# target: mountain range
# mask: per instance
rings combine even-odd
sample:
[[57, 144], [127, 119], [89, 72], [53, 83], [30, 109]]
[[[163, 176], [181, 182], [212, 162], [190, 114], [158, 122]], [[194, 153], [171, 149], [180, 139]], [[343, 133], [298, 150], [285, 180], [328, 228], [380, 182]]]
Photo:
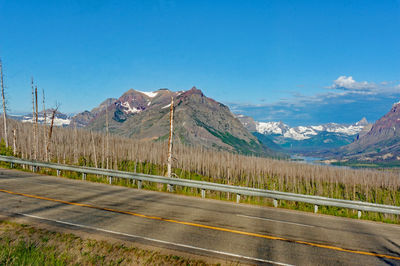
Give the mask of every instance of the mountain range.
[[244, 127], [225, 105], [205, 96], [202, 91], [194, 87], [191, 90], [175, 92], [163, 88], [153, 92], [144, 92], [131, 89], [124, 93], [121, 97], [108, 99], [95, 108], [78, 114], [72, 118], [70, 126], [84, 127], [91, 130], [104, 131], [108, 120], [110, 133], [137, 139], [159, 141], [163, 141], [168, 138], [169, 130], [169, 121], [171, 98], [174, 102], [174, 139], [184, 144], [248, 154], [277, 157], [283, 157], [282, 153], [274, 151], [263, 144]]
[[[151, 92], [146, 92], [130, 89], [118, 98], [108, 98], [90, 111], [84, 111], [72, 117], [68, 115], [57, 112], [55, 118], [55, 126], [61, 126], [80, 127], [97, 131], [105, 131], [107, 118], [110, 133], [143, 140], [164, 141], [168, 138], [169, 128], [169, 116], [171, 100], [173, 99], [175, 116], [174, 123], [174, 139], [184, 144], [259, 156], [286, 157], [285, 153], [299, 154], [309, 156], [328, 157], [346, 161], [393, 161], [400, 160], [400, 102], [394, 104], [389, 112], [372, 125], [364, 118], [353, 124], [345, 124], [329, 123], [320, 125], [291, 127], [283, 122], [259, 122], [248, 116], [240, 115], [234, 115], [225, 105], [205, 96], [202, 91], [194, 87], [190, 90], [174, 92], [167, 89], [161, 89]], [[25, 115], [10, 115], [11, 118], [26, 122], [33, 122], [32, 114]], [[47, 124], [50, 124], [51, 109], [46, 110], [47, 118]], [[38, 117], [39, 123], [44, 123], [44, 115], [41, 111]]]
[[364, 130], [370, 128], [371, 124], [364, 118], [358, 122], [350, 125], [346, 124], [329, 123], [320, 125], [291, 127], [282, 122], [259, 122], [250, 117], [242, 115], [237, 115], [237, 117], [245, 127], [263, 142], [271, 147], [281, 149], [287, 152], [308, 155], [315, 155], [315, 153], [322, 154], [320, 152], [344, 146], [353, 142], [360, 135], [364, 134]]

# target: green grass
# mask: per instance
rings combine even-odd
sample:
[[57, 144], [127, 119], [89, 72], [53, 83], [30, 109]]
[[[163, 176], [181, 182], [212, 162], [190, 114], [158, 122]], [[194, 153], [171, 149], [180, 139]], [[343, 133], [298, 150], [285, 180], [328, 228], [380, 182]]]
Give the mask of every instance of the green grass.
[[386, 168], [384, 169], [391, 168], [400, 168], [400, 161], [389, 161], [375, 162], [357, 161], [340, 161], [331, 163], [332, 165], [339, 166], [345, 166], [353, 168], [368, 168], [381, 169]]
[[[36, 228], [32, 226], [2, 220], [0, 223], [0, 265], [209, 265], [209, 263], [203, 260], [190, 258], [189, 256], [185, 257], [174, 254], [140, 248], [134, 245], [129, 245], [91, 239], [83, 239], [73, 234], [54, 232], [47, 230]], [[223, 264], [236, 265], [237, 263], [224, 261]]]

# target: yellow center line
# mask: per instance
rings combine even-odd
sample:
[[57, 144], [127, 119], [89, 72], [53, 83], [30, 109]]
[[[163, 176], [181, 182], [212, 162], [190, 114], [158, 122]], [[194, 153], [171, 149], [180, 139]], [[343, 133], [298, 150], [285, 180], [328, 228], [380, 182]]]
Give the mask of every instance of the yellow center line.
[[353, 250], [329, 245], [323, 244], [314, 243], [305, 241], [297, 240], [286, 239], [286, 238], [260, 234], [237, 230], [220, 227], [206, 225], [163, 218], [162, 217], [152, 216], [126, 211], [119, 210], [103, 207], [96, 206], [83, 203], [72, 202], [56, 199], [40, 196], [16, 192], [0, 189], [0, 192], [32, 198], [55, 202], [71, 205], [113, 212], [116, 213], [125, 214], [148, 219], [156, 220], [173, 223], [196, 227], [237, 234], [256, 237], [261, 238], [273, 240], [277, 240], [305, 245], [343, 252], [365, 255], [376, 257], [398, 260], [400, 260], [400, 257], [363, 251]]

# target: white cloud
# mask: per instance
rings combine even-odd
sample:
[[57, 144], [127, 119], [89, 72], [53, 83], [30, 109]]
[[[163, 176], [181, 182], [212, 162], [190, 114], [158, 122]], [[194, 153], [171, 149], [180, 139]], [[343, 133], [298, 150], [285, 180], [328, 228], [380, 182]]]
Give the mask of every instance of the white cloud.
[[339, 76], [329, 88], [332, 89], [346, 90], [355, 91], [369, 91], [377, 88], [377, 85], [373, 83], [369, 83], [365, 81], [361, 82], [358, 82], [354, 80], [352, 76]]

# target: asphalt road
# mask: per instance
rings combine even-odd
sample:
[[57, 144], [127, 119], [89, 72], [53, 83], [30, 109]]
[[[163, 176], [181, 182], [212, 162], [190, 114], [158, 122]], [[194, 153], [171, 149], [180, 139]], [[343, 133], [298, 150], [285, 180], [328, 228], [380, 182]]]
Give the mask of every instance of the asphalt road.
[[12, 170], [0, 169], [0, 214], [19, 216], [62, 227], [104, 235], [108, 237], [196, 254], [259, 264], [302, 265], [400, 265], [400, 226], [272, 208], [245, 205], [157, 192], [146, 191], [115, 186], [41, 175]]

